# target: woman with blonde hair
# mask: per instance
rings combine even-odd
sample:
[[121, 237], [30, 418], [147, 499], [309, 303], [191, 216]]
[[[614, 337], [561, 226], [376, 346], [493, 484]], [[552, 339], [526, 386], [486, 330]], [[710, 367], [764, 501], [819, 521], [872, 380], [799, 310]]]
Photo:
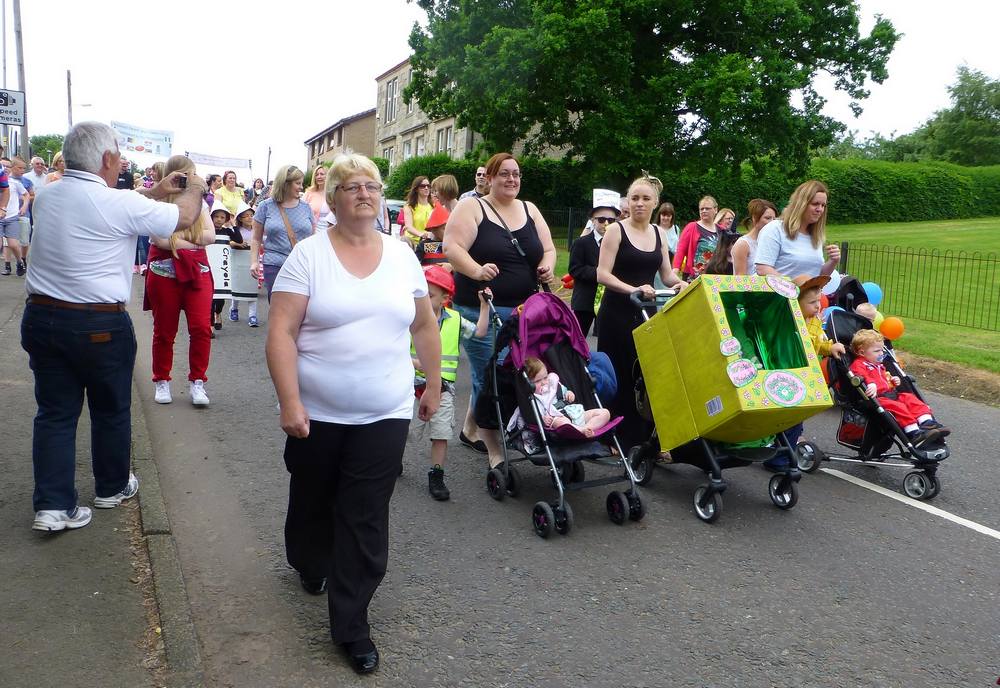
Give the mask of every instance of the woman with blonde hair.
[[713, 196], [706, 195], [699, 202], [699, 220], [688, 223], [683, 230], [679, 239], [673, 261], [673, 267], [681, 272], [685, 279], [694, 278], [701, 274], [714, 252], [718, 243], [718, 234], [715, 221], [719, 206]]
[[290, 476], [289, 500], [284, 532], [287, 561], [299, 574], [302, 587], [312, 595], [327, 592], [332, 641], [343, 649], [357, 673], [374, 673], [381, 660], [369, 633], [368, 606], [386, 571], [388, 561], [389, 503], [399, 472], [413, 410], [411, 340], [428, 382], [418, 406], [418, 416], [426, 422], [440, 403], [441, 340], [424, 276], [413, 252], [398, 241], [372, 229], [380, 206], [382, 183], [378, 168], [366, 157], [354, 154], [338, 156], [328, 172], [327, 200], [337, 219], [336, 224], [296, 244], [274, 281], [266, 350], [267, 363], [280, 404], [280, 426], [287, 435], [283, 459]]
[[827, 213], [828, 189], [822, 181], [810, 180], [800, 185], [792, 194], [780, 218], [769, 223], [760, 230], [755, 258], [756, 271], [758, 275], [781, 275], [791, 278], [804, 274], [812, 277], [831, 274], [840, 260], [840, 249], [835, 243], [825, 246], [826, 257], [824, 261], [825, 228]]
[[[270, 301], [274, 280], [296, 243], [314, 234], [315, 224], [311, 207], [299, 197], [303, 190], [304, 173], [292, 164], [280, 168], [275, 176], [271, 196], [261, 202], [255, 210], [251, 243], [251, 275], [259, 280], [262, 275]], [[259, 254], [262, 242], [264, 251], [262, 261]]]
[[447, 174], [436, 177], [431, 183], [431, 193], [436, 196], [439, 203], [450, 212], [454, 209], [458, 202], [459, 188], [457, 180], [453, 175]]
[[[206, 381], [211, 349], [211, 310], [214, 284], [204, 246], [215, 242], [215, 230], [207, 212], [204, 208], [197, 222], [186, 229], [177, 231], [167, 239], [152, 237], [148, 257], [144, 308], [153, 312], [152, 362], [152, 377], [155, 387], [155, 402], [163, 404], [172, 402], [170, 387], [174, 343], [178, 328], [180, 312], [184, 310], [189, 336], [189, 378], [191, 402], [199, 407], [210, 404], [203, 385]], [[195, 164], [185, 156], [175, 155], [168, 160], [164, 169], [165, 176], [175, 172], [195, 174]], [[178, 195], [169, 195], [165, 200], [174, 203]]]
[[725, 232], [734, 229], [732, 225], [735, 219], [735, 212], [729, 208], [721, 208], [717, 213], [714, 221], [717, 231]]
[[314, 220], [318, 227], [325, 228], [327, 223], [325, 219], [331, 212], [326, 200], [326, 184], [327, 168], [319, 164], [313, 172], [311, 184], [304, 194], [304, 200], [310, 206]]
[[433, 209], [430, 199], [431, 184], [427, 176], [417, 176], [412, 182], [407, 195], [407, 199], [403, 209], [404, 216], [403, 229], [403, 237], [413, 245], [423, 237], [427, 222]]
[[671, 267], [665, 229], [650, 223], [658, 204], [663, 185], [657, 178], [646, 175], [633, 180], [625, 197], [628, 203], [629, 217], [608, 226], [601, 242], [597, 274], [598, 282], [606, 286], [597, 317], [598, 349], [609, 356], [618, 380], [618, 392], [608, 406], [613, 416], [623, 416], [618, 435], [626, 449], [648, 440], [653, 427], [639, 415], [635, 407], [634, 389], [635, 385], [634, 366], [637, 356], [631, 331], [641, 323], [641, 316], [629, 301], [631, 293], [640, 292], [645, 300], [655, 299], [654, 277], [658, 274], [666, 287], [684, 288], [685, 284]]
[[62, 151], [58, 151], [52, 158], [52, 166], [55, 170], [46, 177], [46, 184], [60, 180], [62, 177], [66, 167]]
[[738, 238], [732, 248], [731, 255], [734, 275], [756, 275], [755, 256], [757, 248], [757, 240], [760, 230], [777, 217], [777, 209], [771, 201], [763, 199], [754, 199], [749, 202], [747, 210], [748, 215], [743, 224], [747, 232]]

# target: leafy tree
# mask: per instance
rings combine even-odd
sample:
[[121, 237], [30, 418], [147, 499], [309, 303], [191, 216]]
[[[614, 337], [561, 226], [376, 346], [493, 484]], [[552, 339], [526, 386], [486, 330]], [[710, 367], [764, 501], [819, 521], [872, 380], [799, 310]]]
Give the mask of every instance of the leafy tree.
[[31, 152], [31, 156], [40, 156], [47, 164], [51, 164], [52, 157], [58, 152], [62, 150], [64, 136], [61, 134], [32, 135], [29, 140]]
[[950, 108], [937, 112], [923, 127], [914, 132], [916, 143], [926, 158], [952, 162], [957, 164], [973, 166], [1000, 164], [1000, 81], [991, 79], [979, 71], [961, 65], [958, 69], [956, 83], [949, 87], [952, 103]]
[[426, 30], [416, 25], [411, 33], [413, 80], [403, 93], [432, 117], [457, 116], [459, 125], [481, 132], [492, 150], [509, 149], [521, 139], [530, 154], [551, 146], [586, 160], [595, 178], [622, 179], [642, 168], [653, 170], [680, 166], [740, 168], [742, 161], [779, 160], [791, 169], [805, 169], [811, 150], [831, 143], [843, 126], [820, 113], [824, 100], [813, 87], [819, 72], [833, 76], [836, 88], [849, 94], [856, 112], [867, 95], [866, 78], [880, 83], [887, 77], [886, 62], [899, 36], [889, 21], [878, 16], [869, 36], [859, 34], [859, 6], [851, 0], [496, 0], [416, 0], [429, 16]]

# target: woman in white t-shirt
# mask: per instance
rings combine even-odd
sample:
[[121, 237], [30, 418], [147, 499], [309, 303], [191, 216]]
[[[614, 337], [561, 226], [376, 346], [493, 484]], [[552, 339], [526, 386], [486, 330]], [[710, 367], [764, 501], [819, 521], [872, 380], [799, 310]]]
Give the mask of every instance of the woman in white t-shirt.
[[840, 248], [835, 244], [827, 244], [825, 262], [823, 250], [827, 212], [828, 189], [822, 181], [810, 180], [798, 186], [791, 196], [780, 218], [765, 225], [758, 236], [755, 262], [757, 274], [763, 276], [772, 274], [781, 275], [791, 278], [804, 274], [812, 277], [831, 274], [840, 260]]
[[388, 505], [400, 467], [412, 410], [411, 337], [420, 361], [432, 362], [426, 371], [428, 383], [418, 408], [419, 418], [428, 420], [440, 402], [440, 338], [422, 271], [410, 246], [371, 230], [378, 211], [382, 183], [377, 167], [362, 155], [339, 155], [327, 174], [327, 203], [336, 214], [337, 224], [296, 244], [274, 281], [266, 351], [268, 365], [280, 403], [282, 428], [287, 434], [284, 460], [291, 477], [285, 532], [286, 555], [308, 593], [319, 594], [328, 588], [332, 640], [346, 651], [356, 672], [368, 674], [377, 668], [380, 656], [371, 640], [366, 610], [388, 566]]
[[730, 252], [734, 275], [756, 275], [755, 257], [757, 248], [757, 240], [760, 230], [777, 217], [777, 210], [773, 202], [763, 199], [752, 199], [748, 205], [748, 215], [743, 224], [747, 231], [737, 239]]

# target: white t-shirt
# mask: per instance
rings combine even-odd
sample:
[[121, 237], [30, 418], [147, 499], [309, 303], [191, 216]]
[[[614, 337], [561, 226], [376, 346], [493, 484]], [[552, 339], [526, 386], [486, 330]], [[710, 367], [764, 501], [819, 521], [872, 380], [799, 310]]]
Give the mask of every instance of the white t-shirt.
[[29, 178], [33, 185], [36, 194], [42, 188], [46, 186], [48, 173], [47, 171], [39, 175], [35, 173], [32, 168], [23, 175]]
[[128, 302], [131, 292], [132, 272], [138, 235], [150, 235], [166, 238], [176, 229], [180, 209], [174, 204], [154, 201], [135, 192], [109, 188], [104, 180], [91, 173], [67, 169], [59, 183], [46, 188], [44, 193], [37, 195], [33, 205], [34, 230], [31, 247], [31, 265], [26, 278], [26, 292], [78, 303], [105, 303]]
[[22, 197], [27, 193], [25, 187], [15, 178], [9, 176], [9, 197], [6, 209], [5, 219], [9, 221], [16, 219], [19, 214]]
[[428, 295], [428, 288], [417, 258], [409, 246], [382, 234], [383, 255], [375, 271], [362, 280], [349, 273], [340, 262], [325, 231], [297, 242], [274, 282], [273, 291], [306, 295], [310, 299], [297, 338], [300, 398], [311, 420], [343, 424], [366, 424], [390, 418], [412, 419], [413, 371], [410, 355], [410, 328], [415, 316], [414, 299]]
[[816, 248], [812, 244], [812, 237], [804, 232], [797, 233], [794, 240], [788, 239], [781, 219], [776, 219], [764, 226], [758, 235], [756, 253], [754, 257], [755, 264], [771, 265], [779, 274], [792, 278], [803, 274], [812, 277], [818, 276], [824, 263], [822, 246]]

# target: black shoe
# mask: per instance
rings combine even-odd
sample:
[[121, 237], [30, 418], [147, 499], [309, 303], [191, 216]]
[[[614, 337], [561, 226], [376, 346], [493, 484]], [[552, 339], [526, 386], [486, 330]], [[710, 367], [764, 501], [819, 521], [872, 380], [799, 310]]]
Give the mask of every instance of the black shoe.
[[307, 593], [314, 595], [320, 595], [326, 592], [327, 586], [327, 581], [326, 577], [314, 579], [308, 578], [301, 574], [300, 575], [300, 581], [303, 588]]
[[24, 276], [26, 272], [26, 267], [24, 263], [18, 262], [16, 269], [16, 276], [20, 277]]
[[344, 643], [340, 646], [348, 656], [351, 662], [353, 669], [359, 674], [369, 674], [374, 672], [378, 669], [380, 657], [377, 649], [369, 638], [363, 640]]
[[439, 466], [435, 466], [428, 472], [429, 490], [431, 497], [438, 501], [447, 501], [450, 497], [450, 492], [444, 482], [444, 470]]
[[916, 432], [910, 436], [911, 441], [914, 447], [919, 448], [932, 444], [942, 438], [942, 432], [933, 428], [922, 430]]
[[460, 434], [459, 439], [462, 444], [475, 451], [482, 454], [488, 454], [488, 450], [485, 444], [482, 440], [477, 440], [474, 442], [467, 437], [463, 430]]
[[920, 429], [940, 429], [945, 427], [936, 420], [932, 418], [933, 419], [926, 420], [919, 424]]

